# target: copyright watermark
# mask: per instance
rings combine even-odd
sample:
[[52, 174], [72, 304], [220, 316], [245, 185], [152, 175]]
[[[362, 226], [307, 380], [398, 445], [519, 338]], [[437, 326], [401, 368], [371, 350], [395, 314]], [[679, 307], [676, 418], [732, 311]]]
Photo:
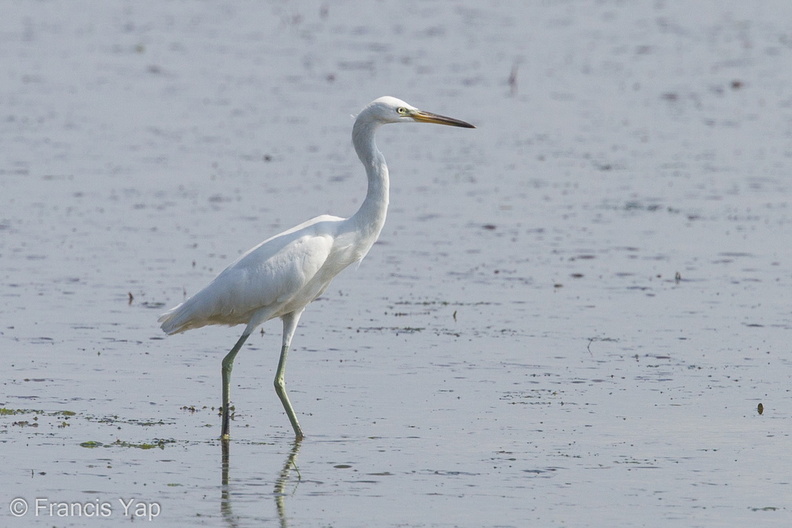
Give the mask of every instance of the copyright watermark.
[[152, 521], [160, 515], [161, 507], [158, 502], [119, 498], [113, 501], [104, 501], [97, 499], [90, 501], [53, 501], [46, 498], [37, 498], [30, 502], [24, 498], [18, 497], [11, 500], [9, 504], [9, 511], [15, 517], [33, 516], [40, 517], [73, 518], [77, 517], [92, 518], [107, 518], [117, 515], [137, 519]]
[[9, 507], [11, 514], [16, 517], [20, 517], [25, 515], [28, 510], [28, 504], [24, 499], [20, 498], [15, 498], [10, 502]]

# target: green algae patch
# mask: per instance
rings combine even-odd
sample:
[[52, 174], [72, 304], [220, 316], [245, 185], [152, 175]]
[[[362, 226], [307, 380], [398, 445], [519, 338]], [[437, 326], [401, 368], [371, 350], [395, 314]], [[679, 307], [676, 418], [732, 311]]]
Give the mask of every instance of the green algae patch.
[[164, 449], [167, 445], [176, 443], [176, 440], [172, 439], [155, 439], [151, 442], [134, 443], [123, 441], [119, 439], [113, 443], [108, 445], [107, 447], [120, 447], [135, 448], [145, 450], [153, 449], [155, 448]]
[[138, 443], [125, 441], [120, 439], [118, 439], [111, 443], [105, 444], [101, 442], [93, 441], [88, 441], [78, 444], [82, 447], [87, 448], [94, 448], [103, 447], [107, 448], [114, 447], [132, 448], [144, 450], [154, 449], [156, 448], [163, 449], [168, 445], [177, 443], [175, 439], [155, 439], [150, 442], [142, 442]]
[[47, 416], [60, 416], [69, 417], [76, 416], [77, 413], [72, 411], [47, 411], [36, 409], [16, 409], [0, 408], [0, 416], [13, 416], [23, 414], [33, 414]]

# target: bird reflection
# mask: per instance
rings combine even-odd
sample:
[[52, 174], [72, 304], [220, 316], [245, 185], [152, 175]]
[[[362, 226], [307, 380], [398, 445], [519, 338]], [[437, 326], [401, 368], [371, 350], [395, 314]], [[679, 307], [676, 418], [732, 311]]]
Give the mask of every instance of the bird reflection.
[[[293, 468], [296, 472], [297, 478], [296, 483], [300, 484], [301, 476], [296, 465], [296, 460], [301, 444], [301, 439], [295, 440], [282, 468], [275, 482], [273, 494], [281, 528], [288, 528], [288, 520], [286, 510], [286, 497], [293, 494], [297, 487], [289, 493], [286, 489]], [[222, 471], [221, 500], [220, 504], [221, 514], [229, 527], [235, 528], [239, 525], [238, 518], [233, 515], [229, 479], [230, 453], [230, 442], [226, 440], [221, 440], [222, 452], [221, 473]]]
[[228, 526], [236, 528], [237, 524], [232, 512], [229, 488], [229, 441], [221, 440], [222, 451], [221, 468], [221, 513]]
[[[293, 444], [289, 454], [287, 457], [283, 467], [275, 484], [274, 491], [275, 500], [281, 527], [286, 528], [288, 525], [285, 506], [285, 499], [287, 495], [285, 490], [292, 468], [294, 469], [297, 475], [297, 483], [299, 484], [301, 477], [299, 470], [296, 465], [296, 459], [301, 443], [301, 439], [296, 439]], [[296, 486], [291, 493], [292, 495], [296, 490]]]

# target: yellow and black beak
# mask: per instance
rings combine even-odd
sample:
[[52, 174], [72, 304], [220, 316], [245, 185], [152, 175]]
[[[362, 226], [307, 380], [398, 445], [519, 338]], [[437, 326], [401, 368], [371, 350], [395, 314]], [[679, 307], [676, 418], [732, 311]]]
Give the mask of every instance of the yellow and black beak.
[[416, 110], [410, 115], [415, 121], [425, 123], [430, 123], [467, 128], [476, 128], [475, 126], [466, 122], [456, 119], [419, 110]]

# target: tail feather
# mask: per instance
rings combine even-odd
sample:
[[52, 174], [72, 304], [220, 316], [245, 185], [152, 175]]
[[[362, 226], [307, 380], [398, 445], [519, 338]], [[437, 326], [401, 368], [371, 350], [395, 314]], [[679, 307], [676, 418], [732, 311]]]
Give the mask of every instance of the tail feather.
[[161, 323], [161, 328], [166, 334], [171, 335], [183, 332], [195, 328], [199, 328], [211, 323], [195, 312], [193, 299], [188, 300], [172, 308], [164, 313], [158, 318], [158, 322]]
[[186, 330], [182, 327], [184, 322], [180, 320], [179, 313], [179, 309], [185, 304], [183, 303], [175, 307], [174, 307], [160, 315], [157, 322], [161, 323], [161, 328], [166, 334], [171, 335]]
[[170, 335], [205, 326], [219, 324], [232, 326], [237, 324], [246, 323], [249, 316], [240, 318], [239, 313], [226, 313], [217, 306], [222, 306], [223, 298], [214, 294], [213, 290], [206, 288], [197, 294], [162, 314], [158, 319], [164, 332]]

